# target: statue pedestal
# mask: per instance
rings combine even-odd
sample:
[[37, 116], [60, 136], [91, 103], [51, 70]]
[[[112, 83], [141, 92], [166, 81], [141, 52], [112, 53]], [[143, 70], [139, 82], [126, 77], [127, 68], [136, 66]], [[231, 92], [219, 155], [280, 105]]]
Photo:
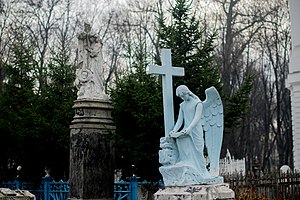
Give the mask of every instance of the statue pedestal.
[[177, 186], [167, 187], [163, 190], [160, 190], [154, 194], [154, 199], [157, 200], [197, 200], [202, 199], [200, 200], [227, 199], [234, 199], [235, 196], [234, 191], [229, 188], [229, 184], [225, 183], [221, 183], [223, 184], [203, 185], [181, 186]]
[[114, 161], [113, 134], [116, 129], [111, 116], [112, 106], [110, 101], [104, 99], [102, 100], [94, 100], [82, 99], [80, 100], [76, 100], [74, 105], [75, 113], [70, 129], [70, 171], [69, 175], [70, 181], [70, 189], [69, 193], [70, 199], [81, 199], [79, 200], [91, 199], [112, 200], [114, 196]]

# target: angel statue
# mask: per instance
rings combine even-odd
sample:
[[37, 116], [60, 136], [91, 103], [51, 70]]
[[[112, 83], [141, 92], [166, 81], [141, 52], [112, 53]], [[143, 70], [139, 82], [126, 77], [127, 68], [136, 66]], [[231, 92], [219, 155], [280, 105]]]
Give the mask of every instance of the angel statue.
[[77, 99], [106, 99], [107, 96], [104, 91], [104, 82], [103, 71], [104, 73], [103, 64], [103, 60], [101, 52], [102, 50], [102, 43], [98, 35], [91, 31], [91, 25], [85, 22], [84, 27], [85, 27], [84, 31], [78, 35], [78, 69], [76, 69], [76, 79], [74, 83], [78, 90], [77, 95]]
[[[191, 185], [223, 183], [223, 177], [219, 176], [219, 159], [223, 135], [223, 107], [221, 99], [217, 90], [213, 87], [206, 89], [206, 100], [203, 102], [184, 85], [179, 85], [176, 90], [176, 95], [184, 101], [181, 103], [177, 121], [172, 131], [170, 131], [169, 136], [161, 138], [160, 147], [163, 149], [159, 151], [159, 162], [164, 165], [159, 168], [166, 186], [184, 186]], [[204, 145], [206, 146], [209, 163], [209, 170], [207, 166], [208, 164], [204, 155]], [[205, 145], [204, 142], [204, 135], [205, 137]]]

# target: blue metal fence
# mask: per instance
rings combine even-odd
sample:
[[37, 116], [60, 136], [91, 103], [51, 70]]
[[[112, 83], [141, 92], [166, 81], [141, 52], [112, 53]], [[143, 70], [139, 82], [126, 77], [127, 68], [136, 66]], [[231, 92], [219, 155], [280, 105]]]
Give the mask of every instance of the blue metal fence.
[[[48, 177], [43, 177], [41, 184], [37, 186], [32, 183], [19, 181], [18, 179], [12, 182], [8, 182], [0, 183], [0, 187], [10, 188], [10, 189], [14, 190], [18, 189], [27, 190], [34, 194], [36, 196], [36, 200], [67, 200], [69, 191], [69, 182], [61, 181], [63, 180], [57, 182], [52, 179], [54, 178]], [[137, 177], [133, 176], [129, 180], [128, 182], [122, 180], [114, 184], [114, 199], [119, 200], [138, 200], [138, 189], [139, 185], [152, 184], [146, 181], [139, 182]], [[155, 184], [163, 184], [159, 182]]]
[[32, 193], [36, 196], [36, 200], [66, 200], [68, 199], [69, 187], [69, 183], [67, 182], [62, 181], [62, 180], [57, 182], [52, 179], [54, 178], [48, 177], [43, 177], [42, 181], [40, 185], [36, 185], [32, 183], [26, 182], [21, 182], [20, 180], [16, 179], [15, 181], [11, 182], [5, 182], [0, 184], [0, 187], [10, 188], [10, 189], [14, 190], [18, 189], [27, 190]]
[[114, 184], [114, 198], [117, 200], [138, 200], [138, 185], [140, 185], [143, 183], [139, 182], [138, 183], [138, 178], [134, 176], [129, 179], [129, 182], [126, 182], [122, 180], [121, 181]]

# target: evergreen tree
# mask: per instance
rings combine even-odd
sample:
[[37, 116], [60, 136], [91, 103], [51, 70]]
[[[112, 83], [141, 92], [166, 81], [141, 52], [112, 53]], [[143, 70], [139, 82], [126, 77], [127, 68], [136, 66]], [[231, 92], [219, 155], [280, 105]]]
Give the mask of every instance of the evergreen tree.
[[[115, 112], [114, 117], [117, 127], [116, 142], [117, 140], [117, 156], [125, 177], [130, 176], [132, 172], [131, 165], [135, 164], [137, 175], [149, 180], [157, 180], [160, 176], [158, 170], [159, 165], [158, 161], [159, 139], [164, 136], [163, 121], [162, 91], [161, 86], [156, 77], [146, 74], [145, 69], [146, 67], [144, 50], [140, 48], [129, 48], [129, 50], [136, 49], [133, 53], [135, 62], [129, 72], [120, 79], [116, 81], [115, 88], [111, 90], [111, 96]], [[190, 5], [183, 1], [179, 0], [171, 11], [173, 20], [171, 25], [166, 25], [164, 18], [160, 17], [158, 19], [159, 28], [158, 35], [160, 38], [160, 47], [165, 48], [171, 48], [173, 52], [172, 58], [174, 66], [185, 67], [185, 77], [176, 79], [174, 89], [180, 84], [186, 84], [194, 93], [194, 91], [200, 96], [204, 97], [204, 89], [213, 85], [217, 88], [220, 88], [218, 68], [213, 62], [213, 45], [214, 33], [205, 39], [203, 35], [204, 30], [199, 30], [199, 24], [194, 15], [190, 18]]]
[[[178, 85], [183, 84], [187, 85], [190, 89], [192, 91], [203, 100], [206, 98], [204, 92], [208, 88], [214, 85], [221, 94], [224, 108], [224, 126], [225, 126], [222, 155], [225, 156], [227, 146], [235, 142], [231, 140], [232, 128], [237, 126], [241, 123], [243, 118], [247, 113], [249, 105], [249, 96], [251, 91], [253, 77], [250, 75], [245, 78], [243, 83], [236, 93], [231, 96], [227, 96], [222, 93], [222, 85], [220, 75], [220, 68], [218, 65], [218, 58], [215, 54], [214, 40], [216, 37], [216, 33], [207, 34], [207, 30], [204, 28], [200, 29], [201, 25], [195, 14], [191, 9], [192, 0], [176, 0], [175, 5], [170, 10], [171, 18], [171, 22], [169, 25], [166, 19], [161, 14], [158, 18], [159, 25], [158, 30], [158, 34], [160, 38], [160, 47], [165, 48], [169, 48], [173, 51], [172, 60], [174, 66], [183, 67], [185, 68], [185, 76], [175, 79], [173, 89], [175, 90]], [[178, 97], [173, 100], [178, 102]], [[178, 106], [177, 102], [174, 106]]]
[[44, 146], [52, 151], [45, 151], [45, 155], [47, 159], [43, 161], [44, 167], [50, 167], [52, 176], [64, 177], [68, 176], [69, 160], [69, 137], [70, 131], [69, 126], [74, 116], [74, 112], [72, 107], [76, 98], [76, 91], [73, 83], [75, 79], [75, 65], [71, 64], [70, 61], [69, 50], [68, 45], [63, 43], [56, 51], [53, 51], [48, 67], [49, 71], [48, 82], [45, 88], [45, 92], [40, 97], [39, 110], [47, 122], [45, 134], [45, 142]]
[[16, 166], [22, 165], [22, 179], [37, 179], [39, 182], [44, 173], [44, 168], [48, 167], [52, 168], [52, 175], [60, 179], [68, 174], [69, 156], [69, 125], [74, 115], [72, 107], [75, 99], [75, 90], [73, 84], [75, 73], [75, 67], [69, 63], [68, 49], [65, 47], [53, 52], [48, 68], [49, 76], [45, 77], [47, 81], [46, 90], [41, 93], [37, 93], [36, 71], [36, 63], [32, 49], [27, 39], [20, 34], [13, 42], [10, 63], [5, 65], [5, 81], [3, 87], [3, 92], [0, 98], [0, 135], [1, 133], [0, 148], [1, 152], [0, 157], [0, 178], [4, 178], [12, 180], [16, 175]]
[[170, 48], [172, 51], [172, 65], [185, 68], [185, 75], [186, 76], [174, 79], [174, 91], [178, 85], [183, 84], [187, 85], [189, 88], [203, 100], [205, 97], [204, 90], [211, 86], [215, 86], [218, 90], [221, 88], [219, 70], [219, 66], [215, 65], [214, 48], [213, 44], [216, 34], [214, 33], [205, 36], [206, 31], [205, 28], [201, 29], [199, 20], [196, 17], [195, 13], [192, 13], [191, 5], [191, 1], [187, 0], [176, 0], [175, 4], [169, 11], [171, 15], [171, 21], [169, 24], [162, 14], [158, 18], [158, 34], [160, 41], [159, 47], [164, 48]]
[[[159, 138], [163, 136], [163, 118], [161, 86], [157, 78], [146, 74], [145, 54], [143, 50], [136, 50], [134, 58], [136, 62], [132, 65], [132, 69], [120, 79], [116, 81], [116, 87], [110, 91], [115, 111], [114, 117], [117, 127], [116, 142], [117, 140], [117, 156], [123, 159], [120, 165], [126, 177], [130, 176], [130, 168], [131, 164], [137, 165], [137, 175], [150, 180], [155, 180], [158, 175], [158, 158]], [[203, 100], [205, 99], [205, 89], [214, 86], [220, 91], [221, 87], [219, 67], [216, 63], [217, 59], [214, 54], [214, 45], [215, 33], [206, 35], [206, 29], [200, 29], [200, 23], [196, 16], [191, 10], [191, 2], [186, 0], [176, 0], [175, 5], [170, 9], [171, 19], [170, 24], [162, 15], [158, 16], [158, 28], [157, 33], [159, 37], [159, 44], [160, 48], [170, 48], [172, 51], [172, 65], [185, 68], [185, 77], [174, 78], [173, 90], [175, 90], [178, 85], [185, 84], [197, 95]], [[247, 98], [251, 84], [250, 78], [244, 88], [232, 98], [232, 105], [240, 109], [239, 113], [246, 110]], [[237, 121], [240, 115], [236, 115], [229, 123], [231, 124]], [[237, 114], [236, 109], [229, 109], [228, 113], [233, 115]], [[175, 111], [178, 110], [179, 98], [174, 98], [176, 108]], [[160, 64], [160, 60], [156, 59], [157, 63]]]
[[110, 92], [112, 102], [115, 110], [114, 113], [114, 119], [117, 125], [116, 136], [116, 150], [117, 168], [122, 170], [123, 178], [130, 177], [134, 173], [146, 180], [153, 180], [157, 181], [160, 177], [158, 170], [159, 165], [158, 161], [159, 139], [163, 134], [162, 96], [160, 86], [155, 78], [148, 75], [145, 70], [146, 66], [143, 51], [135, 50], [134, 55], [135, 61], [130, 70], [120, 79], [115, 82], [115, 87]]
[[10, 62], [4, 65], [5, 73], [5, 81], [3, 85], [3, 89], [0, 101], [0, 126], [1, 142], [0, 146], [1, 150], [1, 171], [4, 177], [12, 178], [15, 169], [13, 168], [15, 164], [23, 165], [23, 158], [26, 157], [25, 154], [24, 148], [27, 148], [27, 153], [31, 148], [33, 146], [27, 145], [30, 140], [37, 137], [36, 132], [35, 132], [41, 122], [36, 109], [35, 106], [36, 97], [34, 91], [34, 86], [35, 62], [32, 49], [26, 40], [23, 34], [17, 34], [15, 39], [12, 45]]

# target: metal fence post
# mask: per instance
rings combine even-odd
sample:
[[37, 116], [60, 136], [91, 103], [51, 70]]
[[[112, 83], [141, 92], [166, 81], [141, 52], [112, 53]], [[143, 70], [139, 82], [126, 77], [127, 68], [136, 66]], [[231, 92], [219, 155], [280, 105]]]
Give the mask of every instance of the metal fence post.
[[138, 181], [139, 177], [133, 176], [130, 179], [130, 200], [138, 200]]
[[15, 185], [16, 189], [22, 189], [21, 186], [21, 182], [18, 176], [17, 176], [15, 180]]
[[52, 179], [51, 177], [43, 177], [44, 183], [44, 200], [50, 200], [50, 191], [51, 193], [50, 188], [50, 183]]

